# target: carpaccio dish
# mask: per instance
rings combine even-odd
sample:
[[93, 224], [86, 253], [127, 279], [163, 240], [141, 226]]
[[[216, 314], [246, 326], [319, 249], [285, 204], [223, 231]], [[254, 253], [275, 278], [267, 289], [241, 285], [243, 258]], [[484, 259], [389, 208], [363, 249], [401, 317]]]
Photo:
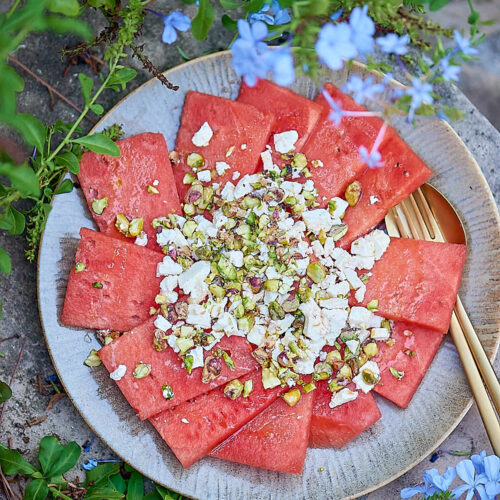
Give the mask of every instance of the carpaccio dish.
[[[377, 226], [389, 210], [432, 176], [432, 172], [390, 127], [380, 147], [384, 167], [369, 170], [358, 158], [359, 146], [371, 147], [382, 124], [379, 118], [344, 118], [337, 127], [328, 120], [329, 105], [321, 94], [314, 102], [263, 79], [252, 89], [243, 84], [237, 101], [188, 91], [175, 147], [169, 154], [162, 134], [145, 133], [119, 141], [120, 158], [84, 153], [78, 179], [100, 232], [84, 229], [70, 276], [62, 317], [63, 324], [95, 328], [104, 346], [84, 361], [92, 367], [102, 363], [141, 419], [149, 419], [185, 468], [206, 456], [289, 473], [301, 473], [307, 447], [342, 447], [382, 417], [371, 390], [406, 409], [447, 330], [460, 281], [466, 251], [463, 245], [393, 239]], [[324, 89], [348, 111], [361, 107], [330, 83]]]

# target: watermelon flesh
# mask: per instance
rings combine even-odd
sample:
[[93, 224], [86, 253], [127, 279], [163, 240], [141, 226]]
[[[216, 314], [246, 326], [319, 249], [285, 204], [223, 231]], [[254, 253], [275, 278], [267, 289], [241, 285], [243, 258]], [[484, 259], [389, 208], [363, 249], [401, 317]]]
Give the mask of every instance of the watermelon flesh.
[[119, 331], [126, 331], [142, 323], [149, 318], [149, 311], [159, 290], [161, 278], [156, 277], [157, 264], [163, 259], [163, 254], [83, 227], [80, 231], [81, 239], [74, 262], [84, 264], [84, 271], [77, 272], [72, 268], [70, 273], [61, 320], [63, 324], [96, 329], [109, 329]]
[[[313, 448], [331, 447], [339, 448], [345, 445], [381, 418], [381, 413], [371, 393], [365, 394], [360, 390], [355, 400], [338, 406], [331, 409], [329, 405], [333, 393], [328, 389], [327, 382], [316, 382], [315, 398], [312, 415], [309, 446]], [[354, 386], [350, 389], [355, 390]]]
[[314, 391], [309, 393], [303, 393], [300, 400], [295, 406], [291, 407], [280, 397], [261, 413], [211, 452], [211, 456], [243, 464], [282, 472], [298, 474], [302, 473], [309, 437], [311, 418], [314, 401]]
[[256, 371], [239, 380], [243, 383], [246, 379], [253, 379], [253, 391], [246, 399], [241, 396], [234, 401], [224, 395], [223, 387], [216, 389], [193, 400], [187, 401], [150, 419], [152, 423], [184, 467], [188, 467], [204, 456], [257, 415], [274, 402], [283, 390], [280, 386], [273, 389], [265, 390], [261, 384], [261, 371]]
[[237, 101], [254, 106], [262, 112], [272, 114], [275, 118], [273, 126], [271, 130], [271, 134], [279, 133], [291, 130], [297, 131], [298, 135], [298, 139], [295, 144], [295, 151], [300, 152], [302, 148], [315, 126], [322, 112], [322, 107], [310, 100], [302, 96], [297, 94], [291, 90], [264, 79], [260, 79], [254, 87], [247, 86], [244, 82], [242, 83]]
[[[380, 383], [374, 387], [374, 391], [402, 408], [406, 408], [418, 387], [425, 373], [436, 353], [442, 340], [443, 336], [435, 331], [404, 322], [394, 322], [392, 330], [392, 337], [396, 342], [391, 348], [385, 343], [379, 343], [379, 352], [373, 360], [378, 363], [380, 370]], [[391, 373], [390, 367], [404, 374], [400, 380]]]
[[371, 270], [372, 274], [366, 285], [366, 293], [362, 304], [366, 306], [371, 300], [378, 300], [378, 314], [389, 319], [409, 322], [444, 333], [448, 330], [450, 320], [460, 283], [462, 270], [466, 256], [466, 249], [465, 245], [398, 238], [392, 238], [388, 248]]
[[[190, 375], [183, 366], [183, 362], [175, 352], [169, 347], [159, 353], [153, 347], [154, 318], [151, 319], [105, 346], [97, 353], [110, 373], [117, 369], [119, 365], [125, 365], [127, 369], [124, 377], [116, 383], [141, 420], [146, 419], [176, 405], [210, 391], [232, 379], [239, 377], [257, 368], [257, 363], [251, 355], [251, 349], [247, 341], [241, 337], [223, 337], [214, 349], [220, 348], [228, 353], [235, 364], [235, 369], [231, 371], [223, 361], [221, 375], [207, 385], [201, 381], [202, 368], [195, 368]], [[149, 375], [141, 379], [133, 378], [133, 372], [138, 363], [151, 364], [151, 370]], [[168, 400], [162, 396], [162, 385], [169, 385], [173, 392], [173, 397]], [[210, 350], [204, 352], [204, 358], [211, 354]]]
[[[91, 213], [101, 232], [110, 236], [122, 239], [127, 238], [115, 228], [116, 215], [122, 213], [130, 220], [140, 217], [144, 218], [143, 229], [148, 238], [147, 247], [157, 249], [156, 232], [151, 225], [153, 219], [174, 212], [180, 214], [180, 204], [173, 180], [173, 174], [165, 139], [161, 133], [143, 133], [117, 142], [122, 154], [118, 158], [87, 152], [83, 154], [78, 178], [87, 201]], [[101, 215], [97, 215], [92, 209], [92, 200], [108, 197], [107, 205]], [[157, 194], [148, 192], [148, 186], [157, 190]], [[129, 239], [132, 243], [135, 239]]]
[[[239, 178], [256, 171], [260, 158], [260, 154], [265, 148], [274, 119], [272, 115], [262, 113], [252, 106], [224, 98], [192, 91], [187, 94], [175, 148], [180, 155], [180, 163], [174, 165], [174, 174], [179, 197], [183, 201], [189, 185], [183, 183], [184, 175], [193, 170], [186, 163], [186, 156], [194, 152], [203, 156], [205, 162], [203, 168], [216, 172], [216, 162], [223, 162], [230, 166], [223, 175], [215, 174], [214, 180], [222, 187], [227, 181], [231, 181], [234, 174]], [[194, 134], [198, 132], [206, 121], [214, 133], [207, 146], [195, 146], [192, 141]], [[207, 185], [212, 183], [203, 183]]]

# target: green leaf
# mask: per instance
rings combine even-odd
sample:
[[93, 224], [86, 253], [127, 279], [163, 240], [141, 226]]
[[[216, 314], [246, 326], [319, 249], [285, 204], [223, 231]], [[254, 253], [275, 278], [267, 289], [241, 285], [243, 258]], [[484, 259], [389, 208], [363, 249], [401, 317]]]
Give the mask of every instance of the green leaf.
[[82, 73], [78, 73], [78, 78], [80, 82], [81, 87], [81, 91], [84, 98], [85, 103], [87, 106], [89, 102], [91, 97], [91, 93], [93, 88], [94, 83], [92, 79], [86, 75]]
[[183, 49], [177, 45], [175, 46], [179, 53], [183, 59], [184, 61], [188, 61], [192, 59], [188, 56], [187, 55]]
[[19, 235], [24, 232], [26, 220], [24, 215], [11, 205], [9, 208], [12, 215], [13, 224], [11, 229], [8, 235]]
[[73, 182], [69, 179], [64, 179], [57, 189], [55, 194], [63, 194], [67, 193], [72, 192], [74, 187]]
[[14, 226], [14, 222], [12, 213], [9, 208], [11, 207], [7, 206], [4, 212], [0, 216], [0, 229], [7, 230], [11, 230]]
[[31, 475], [37, 471], [30, 463], [26, 461], [18, 451], [14, 450], [4, 447], [0, 447], [0, 465], [4, 474], [7, 475], [12, 475], [20, 473], [27, 475]]
[[54, 436], [44, 436], [40, 442], [39, 451], [38, 457], [42, 471], [46, 477], [57, 474], [50, 474], [51, 470], [61, 454], [63, 453], [64, 447], [60, 443], [58, 439]]
[[104, 499], [109, 500], [118, 500], [124, 498], [124, 494], [111, 488], [105, 487], [92, 487], [88, 489], [86, 494], [84, 498], [86, 500], [100, 500]]
[[114, 157], [119, 157], [121, 153], [119, 147], [110, 139], [105, 135], [101, 133], [96, 133], [89, 136], [82, 137], [77, 139], [73, 139], [72, 142], [79, 144], [98, 154], [107, 154]]
[[431, 11], [435, 11], [439, 10], [449, 3], [450, 0], [429, 0], [429, 8]]
[[221, 21], [224, 27], [230, 31], [235, 31], [237, 28], [237, 22], [230, 17], [228, 15], [224, 14], [221, 19]]
[[193, 35], [196, 40], [204, 40], [206, 37], [211, 26], [212, 26], [214, 18], [214, 10], [210, 0], [200, 0], [197, 16], [192, 20], [192, 24], [191, 26]]
[[129, 500], [142, 500], [144, 495], [143, 478], [141, 474], [136, 471], [131, 473], [131, 476], [128, 482], [127, 494], [126, 499]]
[[80, 172], [80, 165], [78, 159], [75, 154], [70, 151], [66, 151], [60, 154], [56, 158], [56, 162], [58, 165], [62, 165], [66, 168], [72, 173], [76, 175]]
[[121, 85], [123, 91], [125, 88], [127, 83], [132, 80], [137, 76], [137, 72], [135, 69], [126, 67], [118, 70], [113, 73], [110, 77], [107, 84], [107, 88], [112, 88], [117, 85]]
[[472, 25], [476, 25], [480, 18], [480, 16], [479, 12], [475, 11], [472, 11], [468, 18], [468, 23]]
[[81, 449], [79, 445], [75, 442], [71, 442], [64, 446], [63, 450], [53, 465], [48, 473], [49, 476], [57, 476], [66, 472], [73, 468], [76, 464], [79, 458], [81, 453]]
[[246, 6], [244, 8], [246, 12], [254, 13], [260, 11], [264, 5], [264, 0], [250, 0]]
[[121, 473], [115, 475], [110, 477], [108, 480], [108, 486], [124, 494], [127, 489], [127, 484], [123, 477], [122, 477]]
[[3, 274], [8, 274], [10, 273], [12, 268], [12, 264], [11, 259], [9, 255], [4, 249], [0, 247], [0, 272], [5, 273]]
[[0, 163], [0, 175], [5, 175], [10, 181], [13, 187], [19, 190], [23, 196], [28, 196], [32, 195], [38, 197], [40, 194], [39, 181], [34, 171], [26, 164], [19, 165], [17, 166], [10, 163]]
[[219, 0], [222, 7], [227, 10], [233, 10], [242, 6], [242, 4], [240, 1], [232, 0]]
[[48, 486], [46, 481], [42, 479], [35, 479], [27, 484], [25, 491], [24, 500], [45, 500], [48, 495]]
[[144, 500], [162, 500], [162, 498], [158, 492], [156, 491], [152, 491], [154, 492], [151, 492], [144, 497]]
[[163, 500], [176, 500], [180, 496], [162, 487], [157, 485], [156, 490], [160, 495]]
[[47, 4], [47, 9], [51, 11], [51, 12], [63, 14], [67, 16], [74, 17], [79, 15], [80, 11], [80, 6], [77, 0], [48, 0], [46, 6]]
[[4, 382], [0, 380], [0, 403], [3, 403], [12, 397], [12, 391], [8, 385]]
[[26, 142], [37, 147], [39, 151], [43, 151], [47, 132], [47, 128], [35, 116], [28, 114], [22, 113], [15, 116], [14, 125], [22, 135]]
[[98, 104], [93, 104], [90, 108], [94, 113], [98, 115], [102, 115], [104, 111], [104, 109], [102, 105]]
[[120, 473], [120, 463], [105, 463], [99, 465], [93, 469], [87, 472], [85, 481], [83, 486], [87, 487], [92, 484], [97, 485], [103, 485], [110, 476]]

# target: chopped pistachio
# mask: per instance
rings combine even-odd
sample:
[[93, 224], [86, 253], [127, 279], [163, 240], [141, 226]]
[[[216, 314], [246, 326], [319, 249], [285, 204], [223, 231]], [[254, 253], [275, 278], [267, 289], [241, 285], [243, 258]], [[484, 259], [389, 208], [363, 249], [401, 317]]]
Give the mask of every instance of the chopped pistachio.
[[312, 381], [303, 386], [303, 389], [305, 393], [308, 393], [316, 389], [316, 386], [314, 382]]
[[276, 320], [283, 320], [285, 317], [285, 312], [284, 310], [279, 303], [275, 301], [271, 301], [268, 306], [271, 319]]
[[116, 215], [115, 226], [118, 231], [124, 234], [128, 232], [130, 222], [129, 221], [126, 216], [120, 213]]
[[327, 353], [326, 361], [332, 365], [336, 362], [342, 360], [342, 357], [339, 351], [337, 350], [333, 350]]
[[399, 371], [395, 369], [392, 367], [390, 367], [390, 372], [396, 379], [400, 380], [404, 377], [405, 373], [404, 371]]
[[198, 226], [198, 224], [193, 220], [189, 220], [184, 223], [182, 230], [182, 232], [187, 238], [191, 238], [196, 230]]
[[138, 218], [135, 218], [131, 220], [128, 230], [128, 234], [132, 237], [138, 237], [141, 232], [143, 228], [144, 219], [142, 217]]
[[385, 319], [381, 321], [381, 327], [385, 328], [391, 332], [391, 325], [389, 320]]
[[209, 383], [216, 379], [221, 373], [222, 369], [222, 363], [220, 357], [208, 356], [205, 359], [204, 365], [202, 373], [202, 383]]
[[225, 296], [226, 292], [226, 291], [223, 287], [213, 284], [209, 286], [209, 288], [210, 292], [217, 298], [222, 298]]
[[183, 354], [193, 347], [194, 345], [194, 340], [190, 338], [186, 338], [180, 337], [176, 339], [176, 343], [179, 349], [180, 349], [180, 353]]
[[279, 280], [277, 279], [269, 279], [264, 282], [263, 286], [266, 291], [275, 292], [277, 292], [279, 288]]
[[232, 263], [222, 254], [217, 264], [217, 268], [222, 277], [230, 281], [234, 281], [237, 277], [237, 273], [236, 269]]
[[151, 370], [151, 366], [150, 364], [146, 364], [141, 362], [142, 363], [137, 364], [137, 365], [134, 370], [133, 373], [134, 378], [139, 379], [140, 379], [144, 378], [150, 374]]
[[233, 361], [229, 355], [224, 351], [222, 353], [222, 357], [224, 360], [229, 369], [232, 371], [235, 369], [235, 365]]
[[333, 225], [329, 232], [330, 235], [334, 241], [338, 241], [340, 239], [346, 234], [348, 230], [348, 226], [345, 224], [336, 224], [338, 225]]
[[238, 379], [236, 379], [227, 383], [225, 387], [224, 388], [224, 395], [232, 400], [238, 399], [237, 398], [242, 394], [244, 386]]
[[361, 281], [365, 284], [368, 283], [370, 276], [368, 273], [362, 273], [359, 277]]
[[82, 262], [77, 262], [74, 267], [75, 273], [78, 273], [84, 271], [86, 267]]
[[97, 215], [101, 215], [106, 207], [108, 203], [108, 199], [109, 198], [105, 197], [101, 199], [94, 199], [91, 204], [92, 209], [95, 214]]
[[319, 262], [311, 262], [307, 267], [307, 274], [315, 283], [319, 283], [325, 279], [326, 277], [326, 272], [324, 266]]
[[270, 368], [263, 368], [262, 371], [262, 382], [264, 389], [270, 389], [276, 387], [281, 384], [281, 383], [280, 379], [276, 376]]
[[238, 319], [238, 329], [245, 332], [249, 332], [252, 328], [254, 324], [254, 317], [249, 315], [247, 315], [243, 317]]
[[184, 365], [188, 373], [191, 374], [194, 359], [192, 355], [186, 355], [184, 358]]
[[339, 370], [337, 373], [337, 377], [340, 378], [345, 378], [349, 379], [352, 378], [352, 371], [351, 367], [347, 364], [344, 364]]
[[325, 362], [318, 362], [314, 367], [314, 374], [313, 376], [314, 380], [326, 380], [331, 377], [333, 373], [333, 369], [331, 365], [329, 363]]
[[185, 215], [187, 216], [191, 216], [195, 214], [196, 212], [196, 208], [194, 204], [189, 203], [185, 203], [183, 206], [183, 210]]
[[284, 311], [288, 313], [297, 311], [300, 305], [299, 300], [294, 296], [288, 298], [282, 303], [282, 307]]
[[96, 350], [92, 349], [84, 362], [84, 364], [90, 367], [95, 367], [101, 365], [101, 361]]
[[361, 195], [362, 186], [360, 182], [356, 180], [349, 184], [346, 189], [344, 194], [347, 201], [351, 207], [355, 206], [358, 202]]
[[365, 383], [370, 385], [374, 385], [377, 381], [377, 378], [372, 370], [366, 368], [361, 371], [362, 378]]
[[294, 168], [298, 168], [301, 169], [307, 166], [308, 161], [307, 160], [307, 156], [302, 153], [299, 153], [295, 154], [291, 162], [291, 166]]
[[249, 379], [244, 382], [244, 383], [242, 396], [245, 398], [249, 397], [249, 396], [253, 390], [253, 380], [251, 379]]
[[163, 397], [167, 400], [169, 400], [173, 399], [174, 395], [173, 389], [172, 389], [170, 385], [169, 385], [166, 384], [161, 387]]
[[159, 190], [155, 187], [151, 185], [148, 185], [147, 188], [148, 193], [153, 194], [159, 194]]
[[187, 185], [190, 184], [192, 184], [196, 179], [196, 177], [190, 172], [188, 172], [184, 175], [182, 183]]
[[339, 384], [337, 379], [333, 379], [329, 381], [328, 386], [329, 390], [332, 392], [337, 392], [346, 387], [340, 384]]
[[103, 287], [103, 286], [102, 282], [98, 281], [92, 283], [92, 286], [97, 289], [102, 289]]
[[367, 309], [373, 312], [378, 311], [379, 301], [378, 299], [374, 299], [370, 301], [369, 301], [366, 307], [367, 307]]
[[195, 170], [200, 168], [204, 166], [205, 162], [204, 157], [198, 153], [194, 152], [189, 154], [188, 154], [186, 158], [186, 162], [188, 166]]
[[299, 401], [301, 398], [301, 393], [299, 389], [298, 388], [294, 388], [287, 392], [282, 396], [283, 400], [291, 407], [295, 406]]
[[363, 350], [365, 354], [369, 357], [371, 357], [375, 356], [378, 352], [378, 347], [376, 342], [370, 342], [365, 345], [364, 344]]

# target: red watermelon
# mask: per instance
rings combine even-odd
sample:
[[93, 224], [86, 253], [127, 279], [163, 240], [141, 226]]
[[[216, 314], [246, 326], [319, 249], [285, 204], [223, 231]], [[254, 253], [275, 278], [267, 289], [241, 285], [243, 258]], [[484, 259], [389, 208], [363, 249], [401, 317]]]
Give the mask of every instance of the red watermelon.
[[[241, 376], [257, 368], [257, 363], [251, 355], [251, 349], [247, 341], [241, 337], [223, 338], [214, 349], [220, 348], [227, 352], [235, 364], [235, 368], [232, 372], [222, 361], [222, 371], [219, 377], [209, 384], [203, 383], [201, 379], [202, 368], [193, 369], [191, 375], [187, 372], [177, 354], [169, 347], [159, 352], [153, 348], [153, 333], [155, 329], [152, 317], [146, 322], [102, 348], [98, 354], [109, 372], [113, 372], [120, 365], [125, 365], [127, 369], [123, 378], [116, 383], [141, 420], [146, 419], [178, 404], [212, 390], [228, 381]], [[134, 378], [133, 371], [140, 362], [151, 366], [150, 375], [140, 379]], [[162, 394], [163, 385], [169, 385], [173, 392], [173, 397], [167, 401]], [[204, 351], [205, 359], [212, 351]]]
[[[385, 343], [378, 343], [379, 353], [373, 360], [379, 364], [381, 383], [375, 386], [374, 391], [383, 396], [402, 408], [407, 407], [437, 351], [443, 337], [432, 330], [408, 323], [400, 322], [394, 322], [392, 330], [392, 338], [396, 342], [390, 347]], [[399, 379], [391, 373], [390, 367], [404, 375]]]
[[271, 134], [279, 133], [291, 130], [296, 130], [298, 134], [298, 139], [295, 145], [295, 151], [299, 152], [302, 148], [315, 126], [322, 112], [322, 107], [310, 100], [302, 96], [297, 94], [291, 90], [264, 79], [260, 79], [254, 87], [250, 87], [242, 83], [237, 101], [255, 106], [256, 108], [265, 113], [272, 114], [275, 118], [274, 124], [271, 130]]
[[[173, 174], [165, 139], [161, 133], [143, 133], [117, 142], [122, 154], [117, 158], [88, 152], [83, 154], [78, 177], [91, 213], [99, 228], [105, 234], [119, 238], [126, 238], [115, 227], [116, 214], [122, 213], [130, 220], [142, 217], [144, 221], [143, 228], [148, 237], [147, 247], [159, 249], [156, 243], [156, 232], [151, 226], [151, 222], [154, 218], [167, 215], [172, 212], [180, 213], [180, 204], [173, 180]], [[108, 198], [106, 209], [98, 216], [92, 208], [92, 200]], [[133, 242], [134, 238], [128, 240]]]
[[325, 447], [332, 447], [337, 448], [342, 447], [380, 419], [381, 414], [372, 395], [358, 390], [358, 395], [355, 400], [338, 406], [331, 409], [329, 405], [332, 395], [328, 388], [327, 382], [316, 382], [315, 398], [311, 422], [311, 429], [309, 441], [309, 446], [314, 448]]
[[142, 323], [149, 318], [149, 311], [159, 290], [161, 278], [156, 277], [157, 264], [163, 259], [163, 254], [83, 227], [80, 231], [81, 239], [74, 262], [85, 265], [81, 272], [75, 272], [75, 267], [71, 268], [61, 320], [63, 324], [90, 328], [126, 331]]
[[389, 319], [411, 322], [443, 333], [447, 332], [460, 283], [462, 270], [466, 256], [466, 249], [465, 245], [398, 238], [392, 238], [389, 247], [380, 260], [376, 262], [372, 270], [372, 275], [366, 285], [366, 290], [363, 306], [372, 300], [378, 300], [378, 314]]
[[280, 398], [238, 431], [211, 452], [211, 456], [239, 463], [281, 472], [301, 474], [303, 468], [309, 437], [312, 410], [314, 402], [314, 391], [307, 394], [303, 393], [301, 399], [295, 406], [291, 407]]
[[[214, 174], [214, 181], [223, 186], [227, 181], [231, 181], [234, 175], [241, 177], [256, 171], [260, 158], [260, 154], [265, 148], [274, 119], [272, 115], [262, 113], [252, 106], [220, 97], [191, 91], [187, 94], [175, 148], [180, 156], [180, 163], [174, 165], [174, 175], [179, 196], [182, 201], [189, 187], [183, 183], [184, 174], [193, 170], [186, 164], [187, 156], [191, 153], [197, 153], [204, 157], [203, 170], [211, 170]], [[212, 131], [213, 135], [206, 146], [194, 146], [193, 137], [201, 128], [206, 122]], [[223, 175], [216, 174], [216, 162], [223, 162], [230, 166]]]
[[184, 467], [188, 467], [204, 456], [271, 404], [283, 390], [280, 386], [269, 390], [264, 389], [261, 382], [261, 374], [260, 370], [241, 378], [241, 383], [248, 379], [253, 379], [253, 391], [247, 398], [239, 397], [234, 401], [225, 396], [222, 387], [200, 396], [193, 400], [185, 402], [150, 419], [152, 423]]

